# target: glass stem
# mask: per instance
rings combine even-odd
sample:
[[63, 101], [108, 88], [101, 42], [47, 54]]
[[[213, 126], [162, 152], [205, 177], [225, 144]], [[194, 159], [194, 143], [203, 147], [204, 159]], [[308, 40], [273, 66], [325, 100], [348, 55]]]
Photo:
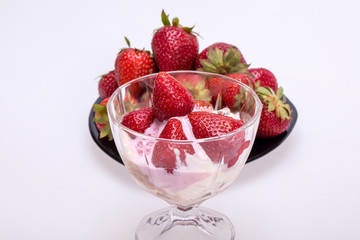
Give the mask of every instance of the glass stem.
[[171, 211], [170, 209], [171, 215], [171, 216], [174, 220], [185, 221], [193, 221], [197, 219], [199, 215], [199, 206], [197, 205], [184, 209], [176, 206], [171, 206]]

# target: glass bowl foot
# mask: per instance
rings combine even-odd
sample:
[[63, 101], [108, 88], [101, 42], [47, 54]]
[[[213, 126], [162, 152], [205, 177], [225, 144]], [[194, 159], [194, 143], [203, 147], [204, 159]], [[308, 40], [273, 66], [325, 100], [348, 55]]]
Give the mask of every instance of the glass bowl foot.
[[135, 235], [136, 240], [190, 240], [209, 240], [213, 239], [220, 240], [233, 240], [235, 237], [233, 225], [225, 215], [210, 209], [202, 207], [195, 207], [185, 210], [181, 210], [174, 206], [159, 210], [148, 215], [142, 219], [137, 228]]

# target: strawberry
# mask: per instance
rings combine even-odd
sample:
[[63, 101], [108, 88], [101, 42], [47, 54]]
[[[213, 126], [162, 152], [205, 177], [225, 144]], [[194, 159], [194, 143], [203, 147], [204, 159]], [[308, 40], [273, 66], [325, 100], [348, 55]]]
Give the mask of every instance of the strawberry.
[[[209, 85], [210, 93], [213, 97], [212, 100], [215, 106], [216, 104], [217, 98], [220, 93], [222, 93], [222, 100], [219, 104], [221, 103], [227, 106], [233, 110], [238, 109], [244, 101], [240, 98], [235, 98], [235, 96], [240, 97], [236, 95], [238, 95], [240, 90], [240, 86], [235, 83], [231, 81], [227, 81], [220, 78], [209, 78]], [[226, 76], [241, 82], [247, 85], [252, 88], [256, 85], [253, 77], [248, 74], [242, 73], [232, 73], [230, 74], [226, 74]], [[242, 95], [244, 92], [242, 90]]]
[[196, 74], [185, 74], [183, 75], [177, 75], [176, 79], [180, 82], [190, 91], [192, 95], [195, 100], [203, 100], [208, 102], [211, 100], [210, 96], [210, 92], [208, 88], [208, 85], [204, 77], [200, 75]]
[[240, 90], [242, 90], [238, 84], [229, 81], [228, 83], [227, 81], [227, 86], [222, 90], [223, 94], [222, 95], [222, 103], [226, 106], [230, 108], [232, 110], [239, 110], [241, 106], [242, 103], [244, 103], [244, 91], [240, 92]]
[[285, 96], [283, 96], [283, 90], [280, 86], [276, 94], [270, 87], [258, 87], [256, 90], [257, 94], [263, 103], [263, 107], [258, 128], [257, 137], [262, 138], [269, 138], [274, 137], [283, 133], [287, 129], [290, 124], [291, 120], [291, 114], [292, 112], [289, 105], [284, 103], [286, 102]]
[[146, 107], [148, 108], [144, 108], [136, 110], [135, 110], [125, 115], [122, 120], [121, 124], [135, 131], [140, 133], [144, 133], [147, 128], [150, 127], [151, 123], [153, 122], [155, 117], [153, 111], [151, 107]]
[[[131, 48], [129, 40], [126, 37], [125, 39], [128, 45], [128, 48], [123, 48], [117, 56], [115, 63], [115, 77], [117, 81], [119, 86], [120, 86], [132, 80], [142, 76], [156, 72], [156, 66], [154, 61], [149, 51], [142, 50]], [[137, 83], [130, 86], [130, 93], [136, 98], [140, 96], [144, 90], [144, 86]]]
[[113, 136], [110, 128], [109, 121], [107, 113], [107, 104], [109, 100], [109, 98], [105, 98], [100, 104], [95, 104], [93, 105], [93, 109], [95, 113], [94, 121], [96, 124], [98, 131], [99, 129], [100, 135], [99, 137], [100, 139], [106, 137], [109, 139], [107, 140], [113, 140]]
[[165, 72], [159, 72], [155, 80], [152, 99], [152, 105], [156, 118], [161, 121], [177, 116], [185, 116], [193, 110], [194, 104], [194, 100], [189, 90], [173, 77]]
[[210, 93], [212, 96], [216, 96], [222, 92], [222, 88], [223, 80], [222, 78], [218, 78], [212, 77], [214, 78], [210, 78], [208, 83], [209, 87]]
[[111, 96], [114, 91], [118, 88], [118, 84], [115, 78], [115, 74], [114, 71], [111, 71], [106, 74], [102, 75], [101, 78], [98, 83], [98, 89], [101, 100]]
[[248, 72], [252, 74], [254, 77], [257, 84], [257, 86], [264, 87], [269, 87], [273, 89], [275, 93], [277, 91], [278, 87], [277, 79], [276, 78], [272, 72], [264, 68], [254, 68], [252, 69], [248, 69]]
[[192, 32], [193, 27], [190, 28], [179, 25], [179, 18], [174, 18], [171, 25], [168, 17], [163, 10], [161, 15], [164, 26], [159, 29], [155, 32], [153, 36], [151, 45], [155, 60], [156, 63], [160, 71], [187, 70], [194, 69], [194, 65], [199, 49], [197, 37]]
[[232, 45], [223, 42], [219, 42], [211, 45], [204, 49], [198, 56], [196, 60], [195, 68], [199, 71], [209, 72], [221, 74], [238, 73], [245, 73], [249, 66], [246, 62], [238, 48]]
[[237, 120], [231, 117], [222, 115], [221, 114], [211, 113], [203, 111], [198, 111], [196, 112], [191, 112], [188, 117], [193, 129], [194, 136], [198, 139], [213, 137], [219, 136], [231, 132], [236, 129], [242, 126], [245, 123], [241, 120]]
[[201, 111], [212, 112], [214, 109], [211, 103], [201, 100], [195, 100], [194, 111]]
[[[213, 77], [208, 80], [208, 84], [211, 97], [212, 95], [211, 102], [214, 107], [215, 105], [215, 109], [217, 109], [221, 108], [222, 100], [221, 96], [222, 90], [223, 81], [224, 82], [222, 78], [217, 78]], [[221, 97], [218, 99], [219, 95]]]
[[[194, 136], [198, 139], [220, 136], [231, 132], [241, 127], [245, 123], [241, 120], [237, 120], [233, 118], [219, 114], [206, 112], [193, 112], [188, 115], [188, 117], [193, 129]], [[249, 140], [245, 141], [244, 135], [245, 135], [244, 131], [241, 131], [231, 136], [226, 138], [213, 140], [200, 143], [200, 144], [211, 160], [215, 163], [219, 163], [221, 162], [228, 165], [230, 167], [234, 165], [237, 161], [242, 152], [249, 146]]]
[[[170, 143], [166, 141], [158, 141], [155, 146], [153, 151], [152, 162], [156, 167], [161, 168], [165, 168], [168, 173], [173, 173], [173, 170], [177, 168], [176, 159], [176, 155], [173, 149], [177, 149], [179, 153], [179, 158], [182, 164], [186, 165], [185, 158], [186, 160], [186, 153], [193, 155], [195, 152], [193, 148], [190, 144], [178, 144], [174, 142]], [[173, 118], [168, 121], [160, 135], [160, 138], [178, 140], [187, 140], [187, 139], [183, 131], [182, 125], [180, 120]]]
[[[232, 110], [240, 110], [240, 109], [246, 101], [247, 98], [246, 93], [247, 93], [245, 89], [241, 88], [239, 85], [234, 82], [228, 81], [223, 81], [222, 85], [222, 103], [228, 107]], [[228, 74], [225, 76], [232, 78], [249, 86], [252, 88], [255, 86], [255, 82], [253, 77], [247, 74], [243, 73], [231, 73], [233, 74]]]
[[250, 140], [244, 140], [244, 132], [242, 132], [237, 135], [240, 135], [235, 138], [234, 136], [234, 139], [236, 139], [231, 142], [234, 144], [236, 144], [237, 143], [240, 147], [237, 148], [237, 152], [232, 156], [234, 157], [227, 157], [227, 163], [229, 168], [236, 164], [237, 160], [238, 162], [239, 157], [243, 152], [245, 150], [250, 146]]

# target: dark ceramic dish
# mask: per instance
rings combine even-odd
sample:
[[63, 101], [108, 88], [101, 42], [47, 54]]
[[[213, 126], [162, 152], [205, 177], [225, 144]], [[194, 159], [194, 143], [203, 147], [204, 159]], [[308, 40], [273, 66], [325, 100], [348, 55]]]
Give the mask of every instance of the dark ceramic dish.
[[[247, 162], [248, 163], [257, 159], [263, 156], [273, 150], [277, 147], [289, 136], [295, 125], [297, 120], [298, 114], [296, 109], [289, 99], [287, 99], [287, 102], [290, 106], [293, 111], [291, 116], [292, 118], [290, 125], [286, 131], [280, 135], [276, 137], [267, 139], [256, 139], [248, 159]], [[91, 135], [97, 145], [108, 155], [118, 162], [124, 164], [119, 154], [115, 145], [114, 141], [110, 141], [105, 138], [99, 140], [99, 132], [96, 127], [96, 125], [93, 120], [95, 113], [91, 107], [89, 118], [89, 127]], [[100, 104], [101, 100], [102, 99], [98, 98], [95, 103]]]

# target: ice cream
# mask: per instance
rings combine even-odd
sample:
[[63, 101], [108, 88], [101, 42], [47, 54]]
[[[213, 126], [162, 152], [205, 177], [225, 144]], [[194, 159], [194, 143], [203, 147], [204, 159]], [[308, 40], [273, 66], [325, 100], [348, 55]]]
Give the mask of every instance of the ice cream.
[[[120, 137], [121, 147], [119, 151], [125, 164], [136, 181], [147, 190], [159, 196], [170, 203], [179, 205], [185, 207], [198, 203], [225, 189], [236, 179], [244, 164], [248, 153], [245, 152], [239, 156], [239, 159], [235, 165], [229, 168], [227, 165], [220, 162], [214, 163], [200, 144], [196, 141], [190, 143], [195, 150], [195, 154], [186, 154], [185, 165], [180, 160], [179, 151], [174, 150], [177, 159], [176, 164], [176, 169], [171, 173], [167, 172], [166, 169], [155, 167], [151, 160], [153, 155], [154, 147], [157, 141], [156, 139], [148, 139], [130, 135], [124, 131], [118, 133], [113, 135]], [[165, 121], [162, 122], [155, 119], [151, 125], [143, 134], [154, 137], [159, 137], [166, 123]], [[188, 140], [195, 140], [191, 125], [186, 115], [182, 117], [174, 117], [181, 121], [184, 132]], [[240, 119], [240, 115], [231, 113], [227, 108], [214, 112]]]

